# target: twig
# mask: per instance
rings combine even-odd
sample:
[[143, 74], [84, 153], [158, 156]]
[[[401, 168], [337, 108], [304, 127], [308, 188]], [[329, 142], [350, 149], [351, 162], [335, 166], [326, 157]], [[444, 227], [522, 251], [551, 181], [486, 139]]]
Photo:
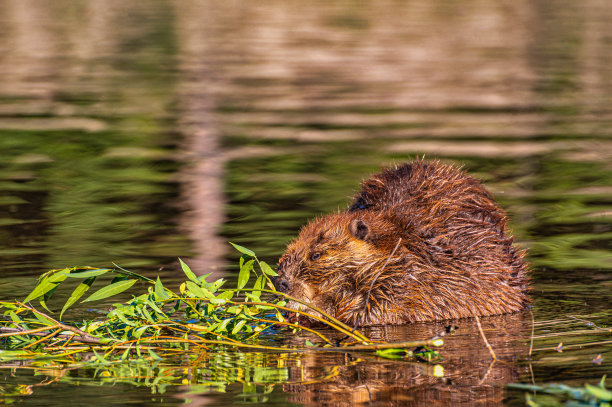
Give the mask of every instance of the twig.
[[51, 338], [55, 336], [61, 332], [62, 330], [63, 329], [59, 328], [54, 331], [43, 337], [31, 343], [24, 347], [22, 348], [25, 349], [29, 348], [35, 345]]
[[492, 347], [488, 341], [485, 335], [483, 330], [478, 316], [475, 316], [477, 326], [482, 337], [494, 361], [495, 360], [497, 359], [496, 355]]
[[355, 339], [364, 344], [371, 343], [371, 341], [358, 331], [353, 328], [349, 327], [325, 313], [317, 309], [312, 307], [315, 311], [320, 313], [329, 319], [322, 318], [313, 314], [283, 306], [269, 303], [250, 301], [241, 302], [227, 301], [237, 305], [243, 304], [248, 305], [263, 305], [270, 306], [287, 311], [297, 313], [322, 322], [338, 331], [350, 336]]
[[[55, 326], [47, 326], [39, 328], [28, 330], [24, 330], [16, 328], [0, 327], [0, 337], [9, 337], [23, 335], [29, 335], [42, 336], [47, 334], [47, 331], [58, 328], [56, 324]], [[44, 331], [44, 333], [40, 333]]]
[[534, 322], [534, 318], [533, 311], [530, 311], [532, 326], [531, 325], [530, 344], [529, 353], [529, 357], [530, 361], [531, 359], [533, 347], [534, 337], [534, 331], [535, 327]]
[[[22, 307], [27, 309], [51, 321], [63, 330], [66, 330], [77, 334], [79, 337], [78, 341], [85, 343], [91, 343], [100, 344], [105, 343], [109, 341], [109, 339], [102, 340], [91, 335], [75, 327], [70, 326], [62, 323], [47, 315], [37, 310], [22, 303], [17, 301], [16, 303]], [[52, 327], [47, 329], [53, 329]]]
[[532, 384], [535, 385], [535, 379], [532, 364], [532, 355], [534, 339], [535, 321], [534, 317], [533, 312], [534, 311], [530, 310], [531, 320], [532, 324], [531, 329], [530, 339], [529, 360], [529, 367]]
[[[347, 325], [333, 317], [324, 311], [306, 302], [278, 291], [263, 289], [258, 289], [257, 291], [268, 293], [281, 296], [288, 300], [296, 302], [316, 312], [324, 317], [329, 319], [329, 321], [319, 318], [309, 313], [303, 311], [280, 306], [272, 303], [256, 302], [243, 302], [229, 301], [237, 305], [241, 304], [266, 305], [296, 313], [315, 319], [320, 320], [331, 327], [359, 340], [361, 343], [369, 343], [372, 341], [355, 328]], [[251, 291], [251, 289], [219, 289], [222, 291], [249, 292]], [[349, 331], [345, 333], [343, 330]]]

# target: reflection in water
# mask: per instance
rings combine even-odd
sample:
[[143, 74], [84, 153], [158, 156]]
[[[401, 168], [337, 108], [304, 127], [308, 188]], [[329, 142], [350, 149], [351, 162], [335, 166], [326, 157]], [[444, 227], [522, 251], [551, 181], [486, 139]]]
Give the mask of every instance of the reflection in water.
[[[77, 264], [109, 265], [114, 261], [124, 266], [157, 269], [187, 251], [187, 243], [177, 232], [172, 220], [177, 213], [170, 203], [178, 188], [171, 175], [178, 168], [171, 148], [177, 143], [166, 131], [167, 108], [174, 88], [167, 62], [174, 52], [172, 44], [163, 40], [170, 35], [171, 26], [158, 14], [165, 10], [161, 2], [154, 13], [144, 7], [116, 2], [91, 3], [80, 8], [68, 1], [53, 3], [23, 2], [0, 2], [2, 56], [0, 62], [0, 178], [1, 185], [0, 212], [4, 245], [0, 250], [1, 268], [37, 274], [49, 268]], [[149, 41], [150, 34], [156, 34], [157, 41]]]
[[[403, 361], [390, 361], [365, 355], [340, 354], [335, 357], [318, 354], [308, 354], [300, 360], [300, 365], [289, 369], [289, 381], [297, 384], [284, 385], [284, 390], [290, 392], [289, 400], [307, 405], [331, 405], [335, 406], [366, 405], [373, 402], [377, 405], [401, 405], [416, 406], [437, 404], [446, 405], [472, 405], [477, 402], [489, 405], [502, 405], [505, 395], [503, 384], [515, 381], [526, 372], [526, 367], [517, 365], [516, 360], [529, 349], [529, 313], [483, 319], [483, 328], [488, 340], [495, 350], [498, 360], [493, 361], [477, 329], [473, 320], [458, 321], [459, 327], [455, 333], [445, 336], [445, 344], [442, 352], [443, 362], [433, 364], [415, 363]], [[378, 337], [388, 340], [407, 340], [434, 336], [444, 332], [447, 323], [373, 328], [369, 336]]]
[[183, 158], [188, 163], [181, 171], [183, 211], [181, 223], [194, 242], [195, 256], [190, 263], [193, 270], [201, 275], [213, 271], [211, 278], [221, 278], [221, 273], [217, 271], [223, 263], [223, 256], [227, 250], [225, 241], [219, 236], [219, 229], [224, 220], [223, 172], [224, 160], [221, 154], [219, 136], [214, 115], [214, 94], [208, 90], [214, 85], [215, 74], [210, 67], [208, 45], [200, 39], [209, 37], [210, 14], [198, 12], [198, 1], [182, 2], [182, 6], [176, 9], [179, 55], [178, 120], [178, 128], [183, 139]]
[[[149, 272], [192, 253], [194, 269], [202, 273], [226, 267], [226, 239], [253, 248], [263, 260], [273, 263], [308, 218], [344, 207], [362, 179], [386, 164], [424, 155], [464, 164], [470, 173], [482, 179], [510, 213], [515, 234], [529, 250], [534, 270], [534, 316], [542, 350], [533, 356], [535, 381], [599, 378], [606, 368], [591, 364], [596, 352], [608, 360], [611, 348], [582, 346], [589, 341], [606, 342], [601, 333], [571, 336], [572, 314], [589, 314], [602, 325], [610, 322], [610, 243], [612, 236], [612, 82], [610, 78], [612, 3], [600, 0], [549, 2], [426, 1], [326, 2], [110, 1], [81, 3], [70, 0], [48, 2], [0, 0], [0, 236], [1, 298], [25, 294], [32, 286], [16, 276], [71, 264], [109, 265], [112, 261]], [[502, 359], [491, 366], [477, 331], [465, 320], [443, 350], [445, 378], [437, 378], [426, 366], [360, 358], [357, 354], [333, 357], [310, 354], [290, 359], [283, 379], [286, 398], [278, 384], [271, 396], [282, 405], [287, 399], [308, 404], [374, 400], [390, 404], [416, 404], [420, 401], [464, 403], [474, 399], [503, 404], [505, 382], [531, 380], [524, 361], [527, 323], [519, 315], [506, 321], [486, 320], [487, 336]], [[403, 339], [431, 335], [442, 327], [426, 325], [381, 329], [380, 338]], [[200, 400], [209, 404], [236, 402], [235, 395], [247, 392], [238, 385]], [[554, 341], [577, 345], [557, 356]], [[244, 361], [230, 358], [225, 362], [238, 372]], [[325, 379], [309, 384], [301, 377]], [[76, 398], [88, 396], [74, 387]]]

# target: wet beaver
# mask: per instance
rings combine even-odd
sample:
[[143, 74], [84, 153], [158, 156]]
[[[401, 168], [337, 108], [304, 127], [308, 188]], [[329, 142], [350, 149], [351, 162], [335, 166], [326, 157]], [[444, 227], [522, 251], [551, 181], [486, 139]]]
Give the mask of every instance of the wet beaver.
[[[278, 290], [315, 306], [349, 325], [396, 324], [499, 314], [521, 310], [529, 302], [526, 292], [528, 288], [527, 267], [523, 252], [513, 246], [513, 239], [506, 231], [506, 216], [487, 190], [476, 180], [457, 168], [437, 162], [417, 161], [389, 169], [384, 169], [363, 182], [362, 187], [347, 211], [330, 214], [314, 220], [305, 226], [280, 259], [275, 284]], [[304, 308], [299, 303], [290, 302], [289, 306], [295, 309]]]

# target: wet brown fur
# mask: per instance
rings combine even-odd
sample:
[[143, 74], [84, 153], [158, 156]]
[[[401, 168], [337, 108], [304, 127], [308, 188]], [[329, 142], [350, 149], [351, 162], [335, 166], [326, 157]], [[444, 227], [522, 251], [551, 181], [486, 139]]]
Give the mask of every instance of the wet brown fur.
[[[362, 183], [362, 188], [347, 211], [323, 216], [305, 225], [280, 259], [277, 288], [299, 299], [306, 301], [350, 325], [394, 324], [499, 314], [521, 310], [528, 302], [528, 268], [524, 260], [524, 252], [513, 247], [513, 239], [506, 231], [506, 216], [492, 197], [479, 182], [455, 167], [436, 162], [416, 161], [373, 175]], [[291, 303], [292, 308], [300, 308], [299, 304]]]

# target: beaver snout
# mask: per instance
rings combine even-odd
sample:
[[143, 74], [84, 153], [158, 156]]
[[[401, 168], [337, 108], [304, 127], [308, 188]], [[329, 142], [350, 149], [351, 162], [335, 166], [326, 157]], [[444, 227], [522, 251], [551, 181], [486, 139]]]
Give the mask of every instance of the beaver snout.
[[288, 280], [282, 277], [275, 277], [273, 281], [273, 284], [277, 291], [287, 294], [288, 294], [290, 288], [290, 284]]

